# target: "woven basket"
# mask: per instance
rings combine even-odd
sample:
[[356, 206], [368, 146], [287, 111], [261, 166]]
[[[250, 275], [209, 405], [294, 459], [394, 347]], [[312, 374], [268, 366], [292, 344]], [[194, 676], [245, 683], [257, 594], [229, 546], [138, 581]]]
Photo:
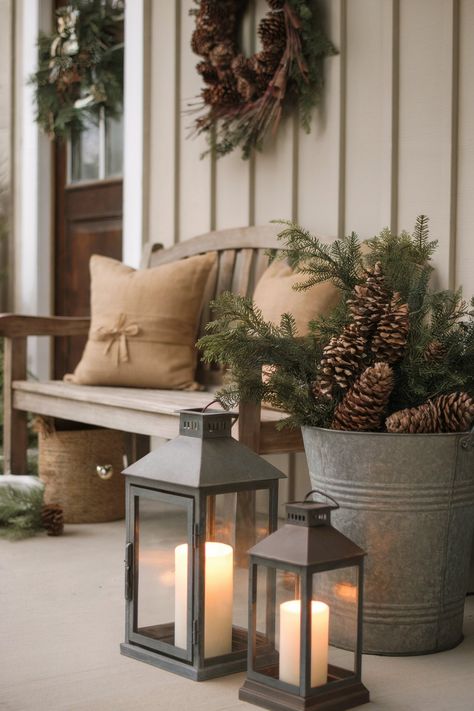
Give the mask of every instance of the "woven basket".
[[121, 474], [125, 449], [125, 439], [123, 433], [114, 430], [92, 429], [50, 431], [45, 427], [40, 427], [38, 433], [39, 455], [39, 476], [45, 484], [45, 503], [58, 503], [63, 507], [65, 523], [92, 523], [110, 521], [125, 518], [125, 482]]

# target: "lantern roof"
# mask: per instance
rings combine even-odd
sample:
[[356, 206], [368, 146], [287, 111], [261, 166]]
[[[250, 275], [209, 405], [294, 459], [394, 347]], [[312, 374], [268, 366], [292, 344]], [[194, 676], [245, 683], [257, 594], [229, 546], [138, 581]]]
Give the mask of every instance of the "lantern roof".
[[365, 552], [352, 541], [330, 525], [325, 525], [314, 527], [295, 525], [289, 523], [258, 543], [248, 552], [252, 555], [270, 560], [277, 563], [308, 567], [333, 563], [358, 560], [365, 556]]
[[180, 411], [180, 435], [156, 449], [124, 470], [123, 474], [161, 482], [170, 488], [174, 485], [188, 487], [197, 489], [201, 488], [275, 480], [286, 477], [282, 472], [244, 445], [231, 437], [231, 427], [235, 414], [218, 411]]

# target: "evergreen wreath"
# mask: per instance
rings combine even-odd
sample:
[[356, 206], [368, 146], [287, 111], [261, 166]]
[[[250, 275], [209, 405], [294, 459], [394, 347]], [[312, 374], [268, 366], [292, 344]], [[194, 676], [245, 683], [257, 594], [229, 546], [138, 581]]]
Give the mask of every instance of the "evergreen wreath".
[[38, 69], [30, 80], [35, 89], [37, 111], [36, 120], [51, 138], [62, 138], [76, 131], [81, 131], [88, 122], [97, 120], [101, 109], [105, 108], [108, 115], [114, 116], [121, 111], [123, 94], [123, 44], [122, 40], [124, 4], [122, 0], [72, 0], [69, 4], [56, 10], [56, 29], [50, 34], [40, 33], [38, 40]]
[[260, 149], [269, 130], [274, 136], [286, 107], [299, 106], [301, 125], [309, 133], [312, 108], [318, 103], [323, 84], [322, 59], [337, 52], [315, 20], [308, 0], [267, 0], [270, 9], [259, 23], [258, 34], [263, 49], [247, 59], [241, 52], [238, 41], [241, 22], [248, 0], [195, 0], [199, 8], [190, 11], [196, 18], [196, 28], [192, 34], [191, 45], [194, 52], [202, 57], [196, 68], [205, 83], [198, 106], [192, 110], [201, 114], [195, 119], [194, 130], [196, 134], [206, 133], [212, 150], [219, 158], [241, 145], [243, 158], [249, 158], [253, 148]]

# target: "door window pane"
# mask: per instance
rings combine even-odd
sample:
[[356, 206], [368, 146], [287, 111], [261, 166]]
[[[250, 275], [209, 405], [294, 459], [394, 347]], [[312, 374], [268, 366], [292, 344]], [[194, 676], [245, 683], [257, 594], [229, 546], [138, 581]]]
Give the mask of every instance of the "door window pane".
[[71, 139], [71, 168], [70, 173], [72, 182], [76, 182], [90, 180], [97, 180], [100, 176], [100, 130], [99, 123], [89, 122], [82, 132], [74, 134]]
[[122, 176], [123, 160], [123, 114], [115, 118], [107, 118], [106, 123], [105, 137], [106, 143], [105, 154], [106, 158], [105, 175], [107, 177]]

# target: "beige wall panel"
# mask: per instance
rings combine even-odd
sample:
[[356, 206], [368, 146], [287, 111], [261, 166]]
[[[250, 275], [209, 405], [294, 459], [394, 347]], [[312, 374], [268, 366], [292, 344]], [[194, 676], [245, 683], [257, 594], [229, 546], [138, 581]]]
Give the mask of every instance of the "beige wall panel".
[[355, 231], [363, 238], [371, 236], [390, 224], [391, 164], [391, 84], [392, 62], [392, 0], [358, 0], [347, 4], [347, 78], [346, 103], [346, 178], [345, 233]]
[[[241, 226], [249, 224], [250, 218], [250, 201], [251, 161], [241, 159], [241, 151], [239, 149], [218, 160], [216, 164], [215, 197], [216, 229]], [[253, 15], [254, 9], [251, 3], [242, 22], [242, 51], [249, 57], [252, 53], [252, 49], [255, 43], [255, 37], [251, 36], [253, 27]]]
[[189, 10], [196, 7], [193, 0], [182, 0], [181, 5], [181, 97], [180, 108], [181, 112], [180, 129], [179, 192], [179, 241], [185, 240], [209, 230], [211, 226], [211, 161], [209, 156], [201, 160], [201, 155], [208, 147], [204, 136], [189, 138], [194, 117], [185, 112], [197, 101], [202, 87], [201, 79], [194, 68], [200, 59], [191, 50], [190, 42], [195, 22], [195, 18], [189, 15]]
[[274, 139], [270, 137], [262, 153], [257, 154], [255, 170], [255, 224], [264, 224], [273, 219], [291, 219], [293, 211], [292, 199], [293, 189], [293, 118], [283, 118], [278, 133]]
[[[297, 218], [301, 225], [313, 232], [329, 236], [336, 236], [338, 227], [339, 173], [339, 113], [340, 105], [339, 88], [341, 59], [339, 54], [325, 61], [325, 89], [322, 103], [314, 113], [312, 122], [311, 133], [300, 132], [298, 152], [298, 175]], [[322, 6], [326, 28], [336, 48], [340, 51], [340, 17], [341, 5], [339, 1], [327, 0]]]
[[400, 15], [400, 85], [399, 200], [398, 224], [400, 228], [411, 229], [418, 214], [425, 213], [430, 217], [432, 235], [439, 239], [440, 245], [436, 257], [440, 285], [447, 286], [449, 275], [450, 181], [451, 152], [452, 30], [452, 0], [401, 0]]
[[474, 2], [470, 0], [461, 0], [460, 9], [460, 77], [459, 112], [459, 147], [458, 196], [456, 267], [456, 285], [463, 285], [465, 295], [469, 297], [474, 294], [474, 45], [473, 41], [474, 31]]
[[149, 239], [171, 246], [175, 239], [175, 203], [176, 196], [175, 183], [175, 150], [176, 130], [180, 128], [176, 121], [175, 109], [176, 97], [176, 11], [177, 3], [173, 0], [161, 0], [151, 3], [152, 36], [151, 49], [151, 68], [149, 82], [151, 95], [150, 108], [151, 112], [150, 149], [150, 189], [149, 212]]

